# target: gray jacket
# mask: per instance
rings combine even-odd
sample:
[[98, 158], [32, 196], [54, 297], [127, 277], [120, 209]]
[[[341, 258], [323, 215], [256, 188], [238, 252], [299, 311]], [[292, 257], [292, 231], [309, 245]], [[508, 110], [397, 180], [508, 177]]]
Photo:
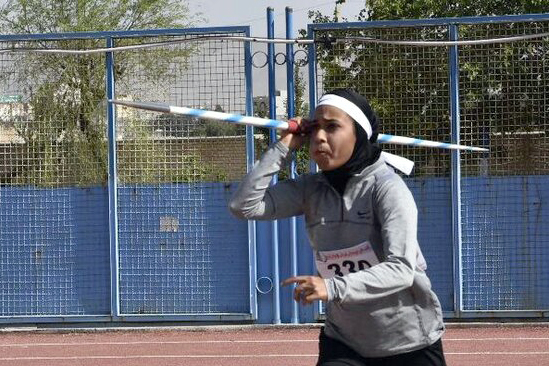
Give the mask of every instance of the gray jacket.
[[350, 179], [342, 197], [320, 173], [303, 175], [294, 180], [284, 180], [269, 188], [271, 179], [290, 158], [290, 151], [283, 143], [279, 142], [270, 147], [253, 169], [244, 179], [230, 203], [231, 212], [238, 217], [249, 219], [268, 220], [304, 214], [309, 240], [318, 259], [323, 260], [330, 255], [366, 242], [374, 251], [379, 263], [354, 268], [352, 273], [332, 277], [324, 276], [328, 292], [325, 328], [326, 335], [341, 341], [365, 357], [383, 357], [421, 349], [437, 341], [444, 332], [441, 307], [428, 279], [417, 239], [417, 210], [413, 196], [401, 178], [381, 159]]

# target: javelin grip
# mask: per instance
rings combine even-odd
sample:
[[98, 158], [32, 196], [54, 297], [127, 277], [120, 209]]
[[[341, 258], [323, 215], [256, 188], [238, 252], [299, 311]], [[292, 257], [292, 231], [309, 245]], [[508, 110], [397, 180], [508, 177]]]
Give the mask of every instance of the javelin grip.
[[288, 127], [287, 131], [293, 134], [298, 134], [302, 133], [302, 129], [298, 123], [293, 119], [291, 119], [287, 121], [288, 125]]
[[315, 123], [316, 122], [305, 119], [301, 119], [301, 124], [298, 124], [296, 120], [295, 119], [291, 119], [287, 121], [288, 126], [287, 131], [293, 134], [300, 134], [305, 135], [310, 133], [312, 128], [315, 124]]

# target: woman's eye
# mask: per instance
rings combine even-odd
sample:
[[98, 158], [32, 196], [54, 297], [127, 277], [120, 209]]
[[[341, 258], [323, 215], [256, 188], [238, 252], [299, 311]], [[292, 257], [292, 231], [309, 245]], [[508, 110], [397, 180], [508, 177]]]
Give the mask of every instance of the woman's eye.
[[329, 131], [335, 131], [338, 127], [337, 123], [330, 123], [326, 126], [326, 130]]

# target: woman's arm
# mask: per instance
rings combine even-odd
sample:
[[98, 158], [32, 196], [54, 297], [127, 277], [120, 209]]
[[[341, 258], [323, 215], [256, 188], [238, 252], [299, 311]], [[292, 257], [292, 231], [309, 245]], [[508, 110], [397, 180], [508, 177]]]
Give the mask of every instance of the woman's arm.
[[[231, 212], [236, 216], [241, 218], [263, 220], [276, 219], [303, 214], [304, 186], [304, 181], [299, 178], [295, 180], [290, 179], [279, 182], [275, 186], [270, 186], [272, 178], [291, 158], [291, 149], [298, 149], [303, 144], [303, 136], [283, 132], [279, 141], [271, 146], [264, 154], [260, 160], [244, 178], [231, 200], [229, 206]], [[297, 124], [301, 124], [301, 119], [296, 119]]]

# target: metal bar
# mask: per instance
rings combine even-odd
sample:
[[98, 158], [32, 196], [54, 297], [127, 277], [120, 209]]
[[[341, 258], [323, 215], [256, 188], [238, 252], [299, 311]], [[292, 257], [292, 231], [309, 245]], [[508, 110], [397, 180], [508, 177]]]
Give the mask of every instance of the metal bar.
[[[118, 38], [131, 38], [148, 36], [152, 37], [157, 36], [171, 36], [206, 33], [245, 33], [249, 26], [230, 26], [228, 27], [219, 27], [205, 28], [201, 27], [181, 29], [182, 28], [158, 29], [94, 32], [51, 33], [43, 34], [20, 34], [0, 35], [0, 41], [16, 41], [49, 40], [85, 39]], [[549, 13], [544, 13], [540, 14], [510, 15], [505, 16], [483, 17], [455, 17], [432, 19], [396, 20], [391, 20], [360, 22], [332, 23], [325, 23], [309, 24], [308, 26], [312, 31], [326, 29], [349, 29], [364, 28], [397, 27], [432, 26], [437, 25], [442, 26], [452, 24], [477, 24], [519, 22], [530, 22], [545, 21], [549, 20]]]
[[501, 23], [532, 22], [545, 21], [549, 20], [549, 13], [541, 14], [514, 15], [485, 17], [454, 17], [431, 19], [395, 20], [387, 20], [360, 22], [328, 23], [324, 23], [308, 24], [313, 31], [324, 30], [349, 29], [368, 28], [395, 27], [407, 27], [430, 26], [445, 26], [453, 24], [490, 24]]
[[[273, 324], [281, 324], [280, 313], [280, 289], [279, 266], [279, 251], [278, 228], [278, 222], [274, 219], [271, 226], [272, 232], [272, 245], [273, 297]], [[269, 115], [271, 119], [276, 119], [276, 94], [275, 64], [274, 59], [275, 55], [274, 44], [270, 43], [268, 46], [268, 59], [269, 93]], [[274, 9], [271, 7], [267, 7], [267, 30], [268, 38], [274, 38]], [[270, 142], [273, 143], [276, 141], [276, 131], [274, 128], [270, 130]], [[276, 174], [271, 181], [273, 185], [277, 183], [278, 176]]]
[[[249, 284], [250, 298], [250, 309], [253, 319], [257, 319], [258, 315], [258, 310], [256, 286], [257, 276], [256, 235], [256, 222], [253, 220], [248, 220], [248, 226], [249, 268], [250, 278]], [[246, 114], [253, 117], [253, 92], [252, 69], [252, 56], [250, 43], [246, 42], [244, 46], [245, 58], [245, 73], [246, 95]], [[255, 162], [254, 130], [253, 126], [246, 126], [246, 143], [247, 173], [251, 170]], [[249, 27], [246, 32], [247, 36], [249, 33]]]
[[[309, 107], [310, 119], [314, 119], [314, 112], [317, 102], [317, 86], [316, 81], [317, 77], [316, 60], [316, 48], [315, 44], [310, 44], [308, 50], [308, 70], [309, 76], [308, 80], [309, 92]], [[313, 302], [313, 311], [315, 320], [320, 320], [321, 317], [320, 302]], [[313, 159], [309, 159], [309, 170], [311, 173], [315, 173], [319, 170]], [[315, 31], [312, 24], [308, 24], [307, 37], [310, 39], [314, 39]], [[313, 257], [311, 255], [312, 268], [316, 268], [316, 264]]]
[[251, 314], [243, 313], [204, 313], [202, 314], [175, 314], [153, 315], [141, 314], [143, 315], [133, 314], [122, 314], [119, 320], [126, 322], [133, 321], [144, 322], [167, 321], [210, 321], [214, 322], [231, 321], [237, 321], [254, 320]]
[[16, 316], [0, 317], [0, 324], [33, 323], [59, 323], [104, 322], [122, 322], [137, 321], [141, 322], [150, 321], [214, 321], [233, 321], [254, 320], [250, 314], [240, 313], [215, 313], [213, 314], [205, 313], [203, 314], [181, 314], [149, 315], [145, 314], [137, 315], [121, 315], [114, 319], [110, 316], [106, 315], [87, 316], [73, 315], [43, 316]]
[[0, 317], [0, 324], [16, 324], [31, 323], [35, 324], [42, 323], [63, 323], [90, 322], [108, 322], [112, 321], [112, 317], [108, 315], [97, 315], [93, 316], [77, 315], [58, 315], [54, 316], [50, 315], [36, 315], [32, 316], [10, 316]]
[[283, 43], [287, 44], [292, 43], [311, 43], [315, 41], [294, 39], [290, 40], [286, 39], [268, 39], [253, 37], [229, 36], [225, 36], [221, 35], [217, 36], [199, 36], [183, 39], [176, 39], [168, 41], [144, 43], [142, 44], [115, 47], [111, 49], [107, 48], [95, 48], [78, 50], [70, 49], [48, 48], [31, 48], [27, 47], [9, 48], [0, 49], [0, 53], [46, 53], [58, 54], [81, 55], [109, 52], [114, 52], [152, 48], [185, 43], [216, 40], [227, 41], [253, 42], [270, 43]]
[[[119, 315], [120, 311], [119, 290], [119, 266], [118, 218], [117, 183], [117, 162], [116, 139], [116, 117], [114, 105], [110, 102], [107, 103], [108, 139], [108, 186], [109, 208], [109, 235], [110, 255], [111, 297], [110, 301], [111, 311], [111, 315], [115, 320]], [[114, 56], [112, 52], [106, 53], [106, 95], [108, 99], [113, 99], [115, 95], [114, 62]], [[114, 43], [113, 39], [109, 37], [106, 41], [107, 47], [114, 47]]]
[[470, 311], [460, 310], [460, 318], [464, 319], [479, 318], [549, 318], [549, 311], [545, 310], [517, 310], [515, 311], [509, 310], [493, 311], [495, 310], [485, 311]]
[[[122, 315], [115, 321], [122, 322], [141, 322], [174, 321], [209, 321], [213, 322], [226, 321], [253, 321], [254, 319], [250, 314], [230, 313], [217, 313], [215, 314], [183, 314], [149, 315], [145, 314], [139, 315]], [[0, 324], [33, 324], [56, 323], [74, 323], [111, 322], [116, 325], [111, 317], [107, 315], [86, 316], [72, 315], [60, 315], [58, 316], [14, 316], [0, 317]], [[462, 311], [460, 315], [460, 319], [517, 319], [517, 323], [522, 319], [538, 319], [549, 318], [549, 311], [543, 310], [519, 310], [515, 311], [507, 310], [502, 311]], [[443, 317], [446, 319], [456, 319], [456, 312], [448, 311], [443, 311]], [[318, 319], [325, 319], [325, 315], [319, 315]]]
[[254, 320], [251, 314], [243, 313], [204, 313], [202, 314], [171, 314], [159, 315], [137, 314], [122, 314], [115, 318], [107, 315], [86, 316], [74, 315], [42, 316], [16, 316], [0, 317], [0, 324], [33, 323], [65, 323], [88, 322], [127, 322], [136, 321], [140, 322], [171, 321], [210, 321], [214, 322], [227, 321], [247, 321]]
[[[451, 156], [451, 183], [452, 205], [452, 228], [454, 263], [454, 310], [459, 318], [463, 307], [462, 290], [462, 255], [461, 206], [461, 187], [460, 152], [454, 149]], [[451, 126], [451, 141], [455, 144], [459, 144], [460, 138], [460, 122], [459, 99], [459, 59], [457, 46], [454, 46], [449, 49], [449, 69]], [[457, 25], [449, 25], [450, 40], [457, 40], [459, 37]]]
[[44, 40], [59, 40], [82, 39], [125, 38], [145, 37], [166, 36], [174, 36], [206, 33], [210, 34], [215, 33], [245, 33], [249, 26], [229, 26], [231, 27], [193, 28], [188, 28], [184, 29], [180, 28], [162, 29], [135, 30], [117, 31], [93, 32], [52, 33], [40, 34], [22, 34], [0, 35], [0, 41], [21, 41]]
[[[311, 44], [315, 42], [314, 40], [304, 39], [268, 39], [255, 37], [225, 36], [200, 36], [184, 39], [176, 39], [168, 41], [146, 43], [134, 45], [115, 47], [111, 49], [107, 48], [96, 48], [76, 50], [72, 49], [46, 48], [30, 48], [26, 47], [8, 48], [0, 49], [0, 54], [5, 53], [45, 53], [58, 54], [81, 55], [142, 49], [158, 47], [193, 42], [215, 40], [228, 40], [245, 42], [279, 43], [288, 44]], [[452, 41], [408, 41], [385, 39], [381, 39], [370, 37], [349, 37], [329, 39], [328, 42], [342, 43], [349, 42], [369, 43], [399, 45], [405, 45], [423, 47], [430, 47], [464, 45], [475, 45], [507, 43], [549, 37], [549, 33], [540, 33], [517, 36], [474, 40]]]
[[335, 43], [353, 42], [398, 45], [403, 45], [423, 47], [443, 46], [478, 45], [493, 44], [508, 43], [527, 40], [549, 37], [549, 33], [540, 33], [538, 34], [529, 34], [517, 36], [485, 39], [454, 41], [406, 41], [386, 39], [381, 39], [369, 37], [347, 37], [335, 39]]
[[[287, 98], [287, 111], [289, 120], [295, 116], [295, 91], [294, 68], [294, 48], [293, 44], [286, 44], [287, 88], [288, 93]], [[297, 255], [297, 218], [294, 216], [290, 218], [290, 248], [291, 276], [297, 276], [298, 272]], [[285, 8], [286, 22], [286, 38], [291, 39], [295, 37], [293, 27], [293, 10], [290, 6]], [[295, 324], [299, 324], [299, 304], [295, 301], [291, 300], [292, 304], [291, 313], [291, 323]], [[296, 160], [294, 155], [290, 165], [290, 179], [296, 179]]]

